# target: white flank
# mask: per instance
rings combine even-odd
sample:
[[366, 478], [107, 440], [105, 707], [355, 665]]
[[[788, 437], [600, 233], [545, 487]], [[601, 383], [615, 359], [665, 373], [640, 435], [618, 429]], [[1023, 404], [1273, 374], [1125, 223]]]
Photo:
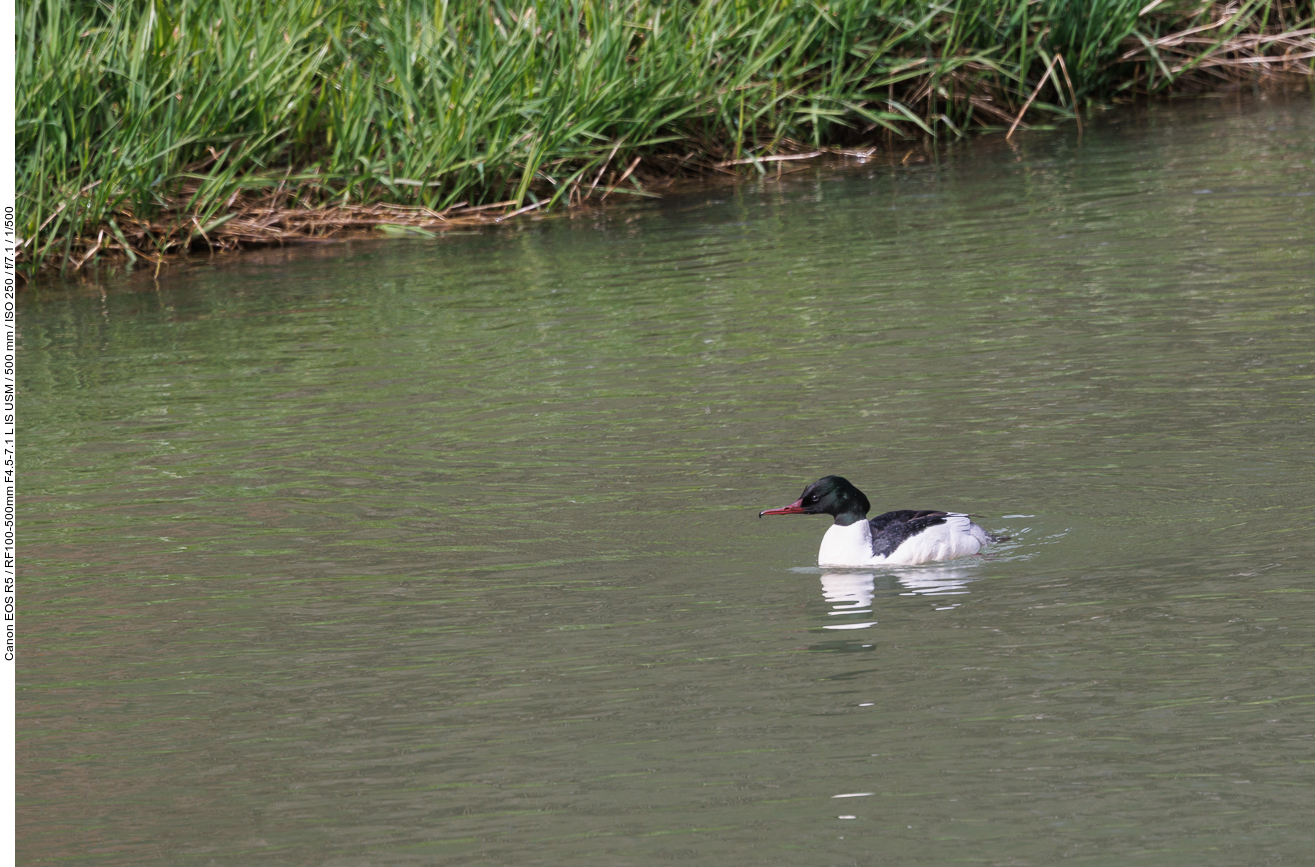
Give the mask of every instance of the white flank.
[[913, 565], [928, 562], [961, 558], [978, 553], [989, 541], [987, 534], [966, 515], [951, 513], [943, 523], [928, 528], [905, 540], [887, 557], [875, 556], [872, 552], [871, 525], [865, 520], [846, 526], [832, 525], [825, 534], [819, 553], [818, 565], [848, 567], [878, 565]]

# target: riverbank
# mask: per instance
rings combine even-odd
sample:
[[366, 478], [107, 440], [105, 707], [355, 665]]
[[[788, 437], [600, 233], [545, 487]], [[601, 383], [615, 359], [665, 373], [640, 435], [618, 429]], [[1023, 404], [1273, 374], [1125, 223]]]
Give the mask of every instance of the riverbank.
[[107, 254], [145, 262], [190, 249], [229, 249], [374, 228], [403, 234], [508, 218], [609, 196], [646, 195], [672, 177], [719, 171], [774, 171], [782, 161], [831, 152], [866, 152], [1077, 115], [1087, 106], [1315, 70], [1315, 2], [1305, 0], [1196, 5], [1119, 0], [1093, 5], [1049, 0], [961, 0], [936, 7], [886, 0], [835, 0], [825, 5], [772, 2], [737, 4], [695, 0], [680, 17], [658, 0], [468, 4], [404, 2], [382, 9], [363, 0], [266, 4], [248, 0], [187, 0], [162, 8], [151, 2], [89, 5], [55, 0], [20, 5], [17, 65], [17, 179], [22, 268], [28, 276], [43, 270], [75, 271]]

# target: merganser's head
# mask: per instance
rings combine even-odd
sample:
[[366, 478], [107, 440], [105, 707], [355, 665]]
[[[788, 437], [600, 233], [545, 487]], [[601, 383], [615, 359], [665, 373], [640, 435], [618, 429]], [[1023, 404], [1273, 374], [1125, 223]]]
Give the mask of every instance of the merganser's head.
[[798, 514], [830, 514], [837, 525], [847, 526], [865, 518], [871, 506], [865, 495], [843, 477], [833, 475], [824, 477], [806, 487], [797, 501], [785, 507], [762, 511], [759, 515]]

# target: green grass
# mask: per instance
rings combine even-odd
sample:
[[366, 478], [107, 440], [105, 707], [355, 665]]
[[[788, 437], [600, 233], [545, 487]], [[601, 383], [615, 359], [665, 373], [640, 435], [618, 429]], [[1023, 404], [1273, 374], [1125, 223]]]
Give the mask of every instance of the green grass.
[[[1005, 127], [1035, 90], [1030, 113], [1066, 117], [1088, 100], [1163, 89], [1186, 75], [1230, 74], [1232, 68], [1205, 65], [1244, 33], [1280, 34], [1312, 25], [1315, 0], [1250, 0], [1188, 47], [1164, 44], [1167, 35], [1220, 19], [1219, 10], [1172, 0], [1140, 15], [1148, 0], [813, 0], [626, 0], [519, 0], [515, 2], [261, 0], [20, 0], [17, 6], [17, 186], [23, 268], [77, 267], [107, 249], [147, 258], [200, 243], [221, 246], [289, 231], [285, 220], [260, 227], [260, 212], [345, 213], [382, 202], [438, 211], [511, 200], [510, 208], [578, 201], [616, 186], [637, 157], [644, 167], [621, 187], [633, 191], [636, 178], [825, 145], [919, 136], [960, 135], [985, 126]], [[1063, 56], [1073, 88], [1060, 75], [1037, 88], [1056, 53]], [[1253, 45], [1252, 53], [1282, 53], [1290, 41]]]

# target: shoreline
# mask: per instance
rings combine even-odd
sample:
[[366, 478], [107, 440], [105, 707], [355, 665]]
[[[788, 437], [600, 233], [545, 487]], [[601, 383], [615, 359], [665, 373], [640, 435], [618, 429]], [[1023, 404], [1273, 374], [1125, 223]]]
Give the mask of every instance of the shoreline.
[[[157, 272], [174, 264], [199, 261], [203, 257], [285, 248], [333, 246], [358, 241], [435, 238], [449, 231], [517, 226], [524, 220], [573, 217], [602, 211], [624, 199], [656, 199], [768, 178], [776, 179], [822, 166], [868, 165], [883, 152], [865, 153], [840, 149], [825, 149], [819, 153], [787, 156], [762, 163], [770, 168], [761, 174], [732, 171], [693, 173], [671, 176], [651, 176], [641, 191], [617, 190], [612, 197], [600, 194], [561, 208], [538, 207], [513, 209], [510, 201], [468, 208], [456, 206], [446, 213], [425, 212], [420, 208], [382, 204], [361, 207], [274, 212], [262, 207], [234, 214], [231, 227], [241, 233], [249, 223], [268, 223], [268, 233], [215, 244], [171, 251], [149, 258], [139, 252], [136, 263], [118, 249], [106, 247], [83, 266], [61, 273], [57, 267], [47, 267], [25, 278], [24, 287], [88, 277], [95, 281], [98, 269], [127, 267], [129, 273]], [[904, 148], [909, 163], [925, 163], [932, 148], [919, 140]], [[310, 231], [287, 230], [281, 223], [285, 218]], [[898, 158], [889, 164], [902, 164]]]
[[[547, 219], [575, 219], [606, 214], [608, 209], [624, 202], [635, 203], [642, 198], [657, 200], [788, 178], [792, 174], [827, 169], [840, 171], [875, 166], [895, 168], [927, 164], [944, 148], [993, 135], [1002, 136], [1008, 131], [1004, 127], [955, 140], [915, 140], [893, 150], [877, 148], [870, 152], [847, 149], [828, 149], [816, 154], [765, 163], [768, 170], [750, 173], [742, 168], [651, 179], [643, 196], [594, 197], [567, 207], [527, 209], [524, 213], [495, 213], [493, 207], [458, 209], [441, 221], [406, 208], [395, 211], [414, 222], [368, 222], [370, 211], [381, 218], [391, 210], [386, 205], [360, 209], [335, 224], [323, 219], [324, 234], [287, 234], [253, 242], [175, 251], [131, 265], [123, 254], [94, 258], [88, 267], [61, 275], [56, 269], [44, 269], [20, 285], [37, 286], [70, 282], [95, 283], [108, 275], [156, 278], [172, 266], [207, 265], [222, 257], [282, 249], [321, 248], [360, 242], [437, 238], [448, 232], [465, 234], [474, 229], [489, 230], [504, 226], [512, 228]], [[1176, 92], [1115, 106], [1100, 107], [1086, 122], [1128, 111], [1145, 111], [1179, 102], [1237, 99], [1253, 100], [1276, 95], [1301, 98], [1315, 90], [1315, 81], [1302, 77], [1270, 80], [1265, 87], [1234, 87], [1195, 92]], [[1028, 131], [1054, 132], [1061, 125], [1051, 120], [1020, 126], [1013, 139]]]
[[[398, 155], [391, 164], [334, 173], [321, 151], [347, 134], [377, 132], [379, 114], [346, 115], [326, 133], [322, 116], [306, 127], [307, 143], [291, 133], [265, 142], [283, 162], [281, 171], [246, 138], [205, 145], [203, 136], [141, 161], [132, 170], [158, 174], [145, 189], [133, 186], [132, 171], [94, 179], [91, 139], [103, 130], [87, 125], [75, 184], [37, 176], [20, 170], [21, 277], [76, 275], [95, 262], [159, 267], [176, 256], [332, 240], [362, 234], [421, 238], [454, 229], [498, 224], [542, 212], [569, 212], [623, 196], [652, 196], [686, 182], [725, 176], [783, 175], [816, 160], [891, 158], [900, 151], [928, 153], [945, 142], [991, 132], [1026, 130], [1033, 123], [1073, 119], [1080, 127], [1083, 108], [1232, 88], [1315, 84], [1315, 6], [1273, 0], [1258, 19], [1219, 5], [1156, 19], [1153, 2], [1129, 20], [1154, 20], [1163, 33], [1132, 45], [1125, 35], [1102, 65], [1075, 67], [1042, 45], [1050, 29], [1022, 33], [1021, 47], [1033, 51], [1013, 68], [966, 43], [920, 58], [890, 49], [874, 50], [857, 71], [847, 69], [866, 31], [817, 44], [834, 52], [829, 75], [849, 74], [848, 90], [823, 93], [816, 62], [794, 73], [784, 45], [774, 54], [754, 44], [733, 60], [759, 62], [759, 69], [740, 75], [731, 64], [695, 82], [706, 89], [696, 110], [675, 110], [675, 120], [653, 117], [624, 131], [600, 109], [589, 130], [559, 139], [556, 151], [542, 142], [560, 130], [517, 109], [498, 121], [520, 138], [504, 147], [495, 172], [488, 134], [462, 145], [481, 159], [452, 162], [455, 155], [438, 148], [433, 159]], [[628, 36], [635, 21], [618, 14], [615, 20], [588, 23], [586, 49], [618, 27], [627, 37], [613, 74], [594, 87], [630, 85], [646, 46], [658, 41], [657, 17], [644, 37]], [[552, 36], [501, 31], [486, 37], [487, 47], [542, 47]], [[648, 110], [655, 101], [640, 95], [609, 107], [609, 112]], [[781, 108], [785, 96], [814, 107], [788, 116]], [[795, 73], [796, 90], [778, 94], [777, 80]], [[170, 46], [190, 35], [177, 26], [161, 44]], [[411, 117], [407, 137], [433, 132]], [[794, 20], [775, 22], [783, 37], [793, 35]], [[823, 96], [843, 103], [843, 109], [818, 109]], [[433, 32], [411, 26], [395, 38]], [[46, 172], [68, 170], [59, 160], [49, 160]], [[588, 97], [567, 86], [560, 99]], [[769, 60], [785, 71], [767, 72]], [[471, 17], [463, 28], [486, 23]], [[283, 42], [297, 48], [285, 29]]]

